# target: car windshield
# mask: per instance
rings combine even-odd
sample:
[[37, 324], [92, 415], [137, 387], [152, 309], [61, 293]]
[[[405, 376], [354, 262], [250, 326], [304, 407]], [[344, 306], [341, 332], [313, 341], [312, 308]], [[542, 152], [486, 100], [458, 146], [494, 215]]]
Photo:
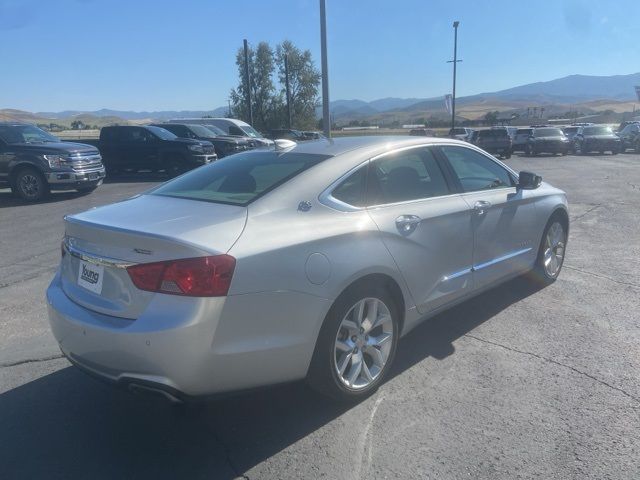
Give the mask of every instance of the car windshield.
[[481, 130], [478, 135], [480, 137], [506, 137], [507, 135], [507, 131], [503, 129], [494, 129], [490, 130]]
[[284, 153], [273, 151], [258, 151], [235, 155], [231, 158], [221, 160], [195, 170], [163, 185], [150, 192], [150, 194], [227, 204], [245, 206], [307, 169], [330, 157], [316, 154]]
[[583, 134], [586, 135], [606, 135], [613, 134], [611, 127], [605, 126], [594, 126], [592, 127], [585, 127], [583, 130]]
[[147, 126], [146, 128], [151, 132], [157, 136], [164, 140], [174, 140], [178, 138], [176, 135], [169, 131], [163, 128], [152, 126]]
[[563, 132], [558, 128], [539, 128], [534, 131], [534, 136], [539, 137], [546, 137], [563, 136]]
[[194, 125], [189, 125], [189, 127], [192, 131], [194, 133], [199, 137], [210, 138], [212, 138], [216, 136], [214, 132], [208, 128], [201, 125], [192, 124]]
[[249, 136], [255, 138], [262, 138], [262, 135], [258, 132], [252, 127], [248, 125], [244, 125], [246, 126], [239, 127]]
[[208, 125], [204, 125], [204, 127], [210, 130], [215, 134], [218, 136], [223, 135], [227, 135], [223, 130], [218, 127], [214, 125], [206, 124]]
[[58, 138], [33, 125], [0, 125], [0, 139], [9, 144], [49, 143], [61, 141]]

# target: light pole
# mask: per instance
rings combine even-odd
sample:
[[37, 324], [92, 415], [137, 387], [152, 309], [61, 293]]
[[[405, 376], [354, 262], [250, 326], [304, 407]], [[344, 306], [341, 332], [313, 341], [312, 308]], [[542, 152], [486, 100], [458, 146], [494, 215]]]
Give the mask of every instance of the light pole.
[[253, 114], [251, 94], [251, 83], [249, 65], [248, 43], [245, 38], [243, 41], [244, 55], [245, 84], [246, 88], [246, 99], [250, 123], [253, 127]]
[[452, 61], [448, 61], [447, 63], [453, 63], [453, 79], [452, 102], [452, 113], [451, 128], [455, 128], [455, 113], [456, 91], [456, 71], [457, 63], [463, 61], [457, 59], [457, 32], [460, 21], [453, 21], [454, 35], [454, 57]]
[[288, 53], [285, 52], [284, 57], [285, 80], [286, 92], [286, 101], [288, 124], [288, 128], [291, 129], [292, 127], [292, 114], [291, 107], [290, 88], [289, 81], [288, 58]]
[[331, 138], [331, 122], [329, 110], [329, 96], [328, 73], [327, 48], [326, 43], [326, 9], [325, 0], [320, 0], [320, 16], [321, 38], [321, 55], [322, 77], [322, 93], [323, 115], [323, 126], [324, 134], [327, 138]]

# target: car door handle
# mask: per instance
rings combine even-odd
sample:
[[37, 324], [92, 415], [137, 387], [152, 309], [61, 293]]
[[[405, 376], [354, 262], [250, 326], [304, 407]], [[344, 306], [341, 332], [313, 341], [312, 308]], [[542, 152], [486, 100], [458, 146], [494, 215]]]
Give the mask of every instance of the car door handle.
[[481, 200], [474, 202], [474, 209], [478, 216], [479, 215], [484, 215], [488, 209], [492, 206], [491, 202], [482, 200]]
[[410, 234], [415, 230], [422, 220], [419, 216], [413, 215], [402, 215], [397, 217], [395, 221], [397, 229], [401, 234], [406, 235]]

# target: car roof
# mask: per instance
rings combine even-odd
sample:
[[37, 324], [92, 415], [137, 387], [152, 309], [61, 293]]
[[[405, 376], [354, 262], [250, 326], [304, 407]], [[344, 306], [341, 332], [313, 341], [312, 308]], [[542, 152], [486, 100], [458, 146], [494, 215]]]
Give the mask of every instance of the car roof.
[[339, 137], [330, 139], [323, 138], [299, 143], [287, 151], [294, 151], [299, 153], [318, 154], [335, 156], [360, 149], [375, 149], [386, 150], [421, 144], [449, 144], [453, 143], [468, 146], [470, 145], [466, 142], [448, 138], [404, 136], [385, 136], [371, 135], [369, 136]]

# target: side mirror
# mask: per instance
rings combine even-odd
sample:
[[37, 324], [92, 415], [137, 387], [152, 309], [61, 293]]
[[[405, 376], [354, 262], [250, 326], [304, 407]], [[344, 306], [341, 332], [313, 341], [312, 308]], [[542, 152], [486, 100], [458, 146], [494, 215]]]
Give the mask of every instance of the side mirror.
[[521, 171], [519, 174], [518, 183], [517, 187], [520, 189], [525, 189], [530, 190], [538, 188], [541, 184], [542, 180], [542, 177], [531, 172]]

